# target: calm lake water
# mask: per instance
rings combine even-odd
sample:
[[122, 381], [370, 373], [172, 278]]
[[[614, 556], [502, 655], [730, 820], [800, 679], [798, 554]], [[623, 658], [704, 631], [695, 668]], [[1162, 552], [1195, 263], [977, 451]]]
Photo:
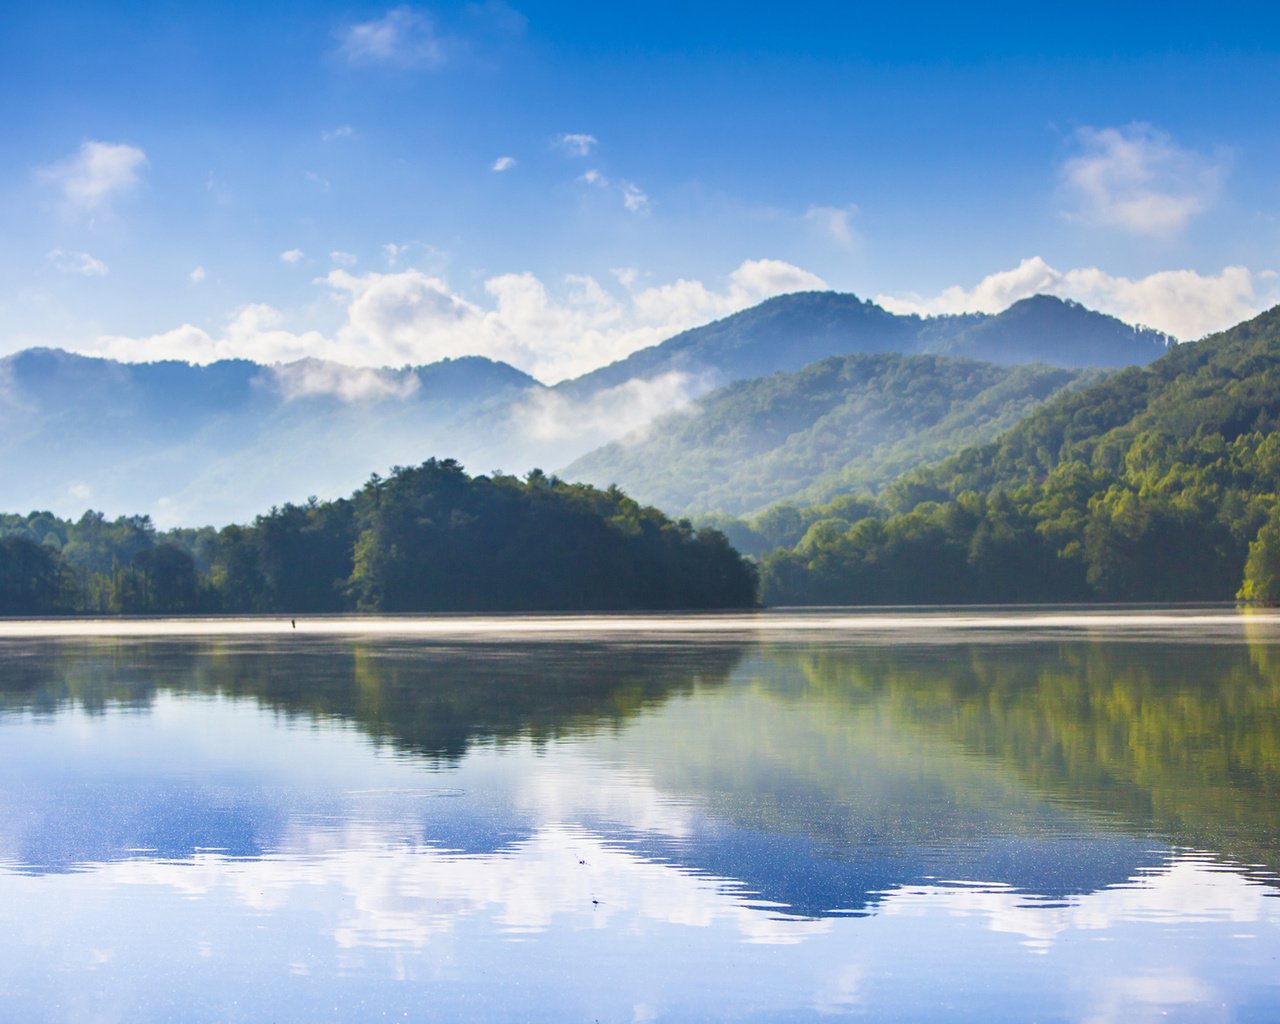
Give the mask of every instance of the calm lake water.
[[1280, 617], [1213, 610], [1164, 612], [824, 613], [659, 618], [361, 619], [357, 620], [0, 624], [0, 1018], [7, 1021], [800, 1020], [849, 1015], [876, 1021], [1278, 1021], [1280, 1002]]

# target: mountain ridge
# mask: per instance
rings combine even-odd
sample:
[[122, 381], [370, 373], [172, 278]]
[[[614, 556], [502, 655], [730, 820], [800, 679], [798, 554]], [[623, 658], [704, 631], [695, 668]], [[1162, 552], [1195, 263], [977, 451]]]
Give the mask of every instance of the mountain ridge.
[[[913, 314], [899, 315], [849, 293], [809, 291], [781, 295], [631, 354], [623, 359], [553, 387], [572, 396], [614, 386], [626, 380], [651, 378], [665, 372], [716, 373], [716, 387], [734, 380], [792, 371], [831, 355], [886, 352], [951, 355], [998, 363], [1042, 362], [1069, 368], [1088, 366], [1113, 367], [1149, 362], [1165, 353], [1172, 338], [1149, 328], [1135, 327], [1069, 300], [1041, 294], [1017, 301], [999, 314], [968, 313], [923, 318]], [[1082, 339], [1089, 358], [1081, 358], [1077, 350]]]
[[820, 357], [915, 347], [951, 346], [968, 355], [1003, 347], [1020, 359], [1039, 352], [1034, 336], [1039, 320], [1076, 326], [1047, 332], [1049, 354], [1071, 363], [1070, 345], [1090, 336], [1117, 359], [1144, 361], [1158, 345], [1157, 336], [1060, 300], [1046, 299], [1011, 315], [1014, 324], [983, 314], [926, 319], [895, 314], [848, 293], [810, 292], [776, 297], [550, 388], [515, 367], [477, 356], [397, 368], [354, 367], [312, 359], [270, 366], [230, 359], [198, 367], [174, 360], [132, 364], [51, 349], [29, 349], [0, 360], [0, 507], [44, 507], [65, 514], [89, 504], [117, 512], [147, 512], [168, 523], [235, 520], [282, 501], [302, 501], [307, 495], [348, 492], [371, 472], [447, 454], [478, 470], [564, 466], [667, 410], [696, 399], [715, 385], [798, 368]]

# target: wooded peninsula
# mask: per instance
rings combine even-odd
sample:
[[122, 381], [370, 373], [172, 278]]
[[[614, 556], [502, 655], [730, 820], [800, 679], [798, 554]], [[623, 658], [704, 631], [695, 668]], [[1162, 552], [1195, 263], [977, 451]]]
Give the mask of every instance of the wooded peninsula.
[[156, 531], [148, 517], [107, 518], [91, 511], [73, 523], [44, 512], [0, 517], [0, 614], [278, 613], [678, 609], [751, 607], [756, 603], [757, 571], [716, 531], [673, 521], [654, 508], [641, 506], [620, 491], [566, 483], [535, 470], [522, 480], [505, 475], [470, 477], [456, 461], [431, 459], [417, 467], [397, 467], [386, 479], [375, 475], [348, 499], [275, 507], [247, 526]]

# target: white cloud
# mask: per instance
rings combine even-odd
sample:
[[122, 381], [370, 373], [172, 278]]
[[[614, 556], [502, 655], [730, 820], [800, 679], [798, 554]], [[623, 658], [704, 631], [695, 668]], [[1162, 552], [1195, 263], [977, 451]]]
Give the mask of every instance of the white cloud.
[[875, 296], [878, 303], [894, 312], [927, 315], [967, 312], [1000, 312], [1016, 301], [1039, 293], [1069, 298], [1130, 323], [1150, 326], [1184, 340], [1192, 340], [1247, 319], [1280, 300], [1276, 275], [1267, 271], [1256, 273], [1242, 266], [1227, 266], [1216, 274], [1204, 274], [1191, 270], [1162, 271], [1139, 278], [1112, 275], [1096, 267], [1058, 271], [1038, 256], [1024, 260], [1015, 268], [987, 276], [971, 289], [953, 285], [932, 298], [913, 294]]
[[643, 213], [648, 211], [650, 207], [650, 199], [646, 193], [633, 183], [625, 182], [621, 184], [623, 203], [628, 211], [634, 213]]
[[562, 133], [557, 140], [560, 147], [571, 156], [582, 157], [588, 156], [598, 143], [597, 139], [592, 135], [584, 133]]
[[659, 415], [687, 408], [696, 398], [710, 390], [715, 384], [708, 378], [696, 378], [686, 373], [674, 371], [649, 379], [632, 379], [620, 385], [597, 392], [585, 401], [577, 401], [552, 390], [533, 392], [511, 413], [521, 435], [537, 441], [556, 441], [597, 436], [608, 438], [636, 432], [635, 441], [641, 438], [640, 430], [654, 421]]
[[279, 257], [281, 261], [291, 265], [299, 263], [305, 256], [302, 250], [295, 248], [281, 253]]
[[331, 187], [330, 181], [315, 171], [307, 171], [305, 174], [306, 179], [320, 191], [326, 193], [330, 191]]
[[56, 247], [47, 254], [47, 258], [54, 268], [64, 273], [72, 273], [90, 277], [97, 276], [105, 276], [109, 275], [109, 269], [105, 263], [86, 252], [65, 251]]
[[857, 206], [835, 207], [810, 205], [803, 218], [813, 226], [827, 239], [844, 248], [852, 248], [858, 240], [851, 223], [851, 219], [858, 211]]
[[501, 172], [509, 170], [513, 168], [517, 165], [516, 159], [511, 156], [501, 156], [495, 160], [491, 167], [494, 172]]
[[254, 304], [239, 309], [223, 330], [221, 337], [215, 338], [203, 329], [189, 324], [149, 337], [102, 336], [81, 351], [124, 361], [143, 362], [171, 359], [207, 364], [221, 359], [245, 358], [264, 363], [290, 362], [323, 352], [332, 347], [332, 343], [321, 333], [313, 331], [297, 334], [283, 329], [284, 316], [268, 305]]
[[585, 183], [599, 187], [607, 187], [609, 183], [608, 179], [604, 176], [596, 169], [592, 168], [587, 170], [579, 179]]
[[419, 67], [436, 68], [445, 62], [445, 51], [430, 19], [420, 11], [406, 5], [390, 9], [381, 18], [351, 25], [340, 33], [340, 52], [351, 64], [383, 64], [408, 68]]
[[322, 130], [320, 136], [322, 141], [329, 142], [351, 137], [354, 133], [351, 124], [345, 124], [330, 129]]
[[348, 252], [335, 250], [330, 252], [329, 255], [331, 262], [338, 266], [348, 267], [355, 265], [358, 261], [358, 255]]
[[82, 210], [94, 210], [108, 205], [114, 198], [132, 191], [139, 183], [142, 171], [149, 165], [144, 150], [125, 144], [85, 141], [75, 155], [39, 171], [40, 178], [60, 189], [66, 201], [74, 208]]
[[633, 305], [641, 321], [662, 324], [673, 330], [696, 325], [747, 308], [773, 296], [797, 291], [824, 290], [829, 286], [819, 277], [781, 260], [747, 260], [729, 276], [729, 287], [723, 292], [711, 291], [701, 281], [680, 279], [670, 284], [648, 288], [633, 295]]
[[1117, 228], [1134, 234], [1161, 237], [1174, 236], [1211, 204], [1216, 195], [1224, 169], [1221, 160], [1213, 160], [1177, 146], [1169, 136], [1147, 124], [1137, 123], [1118, 128], [1081, 128], [1076, 135], [1082, 152], [1064, 163], [1061, 174], [1066, 194], [1074, 201], [1068, 216], [1089, 224]]
[[198, 265], [188, 274], [189, 280], [193, 283], [199, 283], [204, 281], [207, 276], [205, 269], [202, 265]]
[[[126, 360], [183, 359], [199, 363], [238, 356], [266, 363], [288, 362], [308, 356], [359, 366], [402, 366], [473, 354], [506, 361], [547, 382], [574, 376], [623, 357], [683, 330], [748, 307], [783, 292], [826, 287], [819, 277], [779, 260], [744, 261], [718, 290], [693, 279], [615, 294], [588, 275], [565, 277], [558, 295], [530, 273], [500, 275], [484, 282], [484, 301], [473, 301], [454, 292], [443, 278], [415, 269], [357, 275], [337, 268], [319, 280], [345, 304], [345, 319], [333, 334], [287, 331], [283, 314], [265, 304], [243, 307], [217, 337], [192, 324], [146, 338], [102, 337], [84, 350]], [[640, 395], [621, 396], [639, 405]]]
[[367, 402], [392, 398], [403, 399], [415, 393], [420, 388], [420, 380], [413, 372], [350, 366], [309, 358], [271, 367], [271, 379], [287, 401], [316, 396], [334, 396], [347, 403]]

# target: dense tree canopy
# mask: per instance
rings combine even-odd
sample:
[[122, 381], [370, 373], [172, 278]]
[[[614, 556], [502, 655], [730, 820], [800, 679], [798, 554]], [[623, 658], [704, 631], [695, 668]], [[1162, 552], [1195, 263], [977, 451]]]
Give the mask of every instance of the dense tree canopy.
[[[762, 574], [765, 603], [874, 603], [978, 601], [1151, 600], [1276, 600], [1277, 527], [1269, 525], [1280, 508], [1280, 320], [1279, 308], [1203, 342], [1180, 346], [1150, 366], [1127, 370], [1084, 390], [1059, 395], [996, 440], [900, 478], [883, 494], [882, 507], [871, 516], [854, 520], [809, 509], [805, 533], [764, 559]], [[736, 530], [760, 533], [763, 517]]]
[[455, 461], [433, 459], [417, 467], [397, 467], [387, 479], [375, 476], [350, 499], [275, 507], [249, 525], [158, 533], [147, 517], [107, 518], [91, 511], [72, 523], [45, 513], [0, 516], [0, 614], [99, 613], [269, 612], [671, 609], [752, 606], [756, 599], [756, 573], [719, 531], [670, 520], [655, 508], [643, 507], [618, 490], [568, 484], [535, 470], [524, 481], [511, 476], [471, 477]]

